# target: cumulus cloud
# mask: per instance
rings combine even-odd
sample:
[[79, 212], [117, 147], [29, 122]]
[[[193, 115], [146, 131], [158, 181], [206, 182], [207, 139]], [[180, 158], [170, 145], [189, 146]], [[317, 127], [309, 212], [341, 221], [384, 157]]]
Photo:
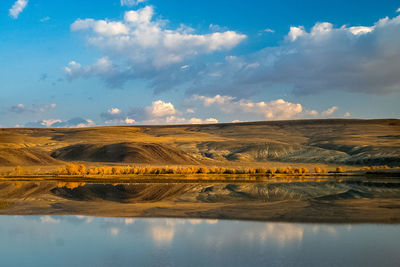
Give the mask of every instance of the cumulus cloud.
[[115, 22], [102, 20], [86, 19], [85, 20], [77, 19], [71, 26], [71, 30], [73, 31], [86, 30], [91, 29], [97, 34], [103, 36], [112, 36], [119, 35], [128, 34], [129, 30], [128, 26], [127, 26], [121, 22]]
[[167, 103], [163, 101], [159, 100], [152, 103], [152, 106], [146, 108], [147, 113], [149, 117], [153, 118], [157, 118], [162, 117], [171, 116], [176, 114], [176, 112], [175, 108], [173, 104], [169, 102]]
[[100, 114], [100, 117], [105, 121], [103, 122], [107, 125], [128, 125], [135, 124], [136, 120], [129, 117], [126, 113], [122, 112], [119, 108], [112, 108], [105, 112]]
[[255, 102], [245, 99], [236, 100], [236, 98], [229, 96], [225, 96], [217, 95], [213, 97], [210, 97], [195, 95], [192, 100], [200, 100], [206, 108], [207, 107], [214, 105], [223, 112], [231, 114], [250, 114], [261, 115], [262, 118], [270, 120], [273, 119], [287, 119], [295, 117], [303, 112], [303, 108], [301, 104], [291, 103], [281, 99], [269, 102]]
[[[88, 32], [88, 42], [102, 51], [105, 56], [91, 66], [82, 66], [74, 60], [64, 69], [70, 79], [96, 76], [104, 79], [109, 86], [120, 87], [128, 80], [141, 79], [148, 81], [149, 86], [156, 92], [178, 88], [186, 88], [187, 94], [215, 95], [216, 93], [241, 97], [249, 97], [272, 88], [282, 87], [291, 89], [296, 94], [308, 94], [326, 91], [341, 91], [380, 94], [398, 91], [400, 87], [400, 76], [397, 71], [400, 67], [400, 16], [381, 19], [372, 25], [347, 25], [339, 26], [326, 22], [319, 22], [309, 29], [302, 26], [292, 26], [281, 44], [275, 47], [267, 47], [252, 54], [240, 56], [226, 56], [224, 60], [213, 62], [198, 56], [219, 51], [228, 51], [243, 41], [247, 36], [230, 30], [195, 35], [194, 30], [184, 25], [174, 29], [169, 29], [166, 21], [154, 17], [154, 7], [148, 6], [140, 9], [126, 12], [123, 20], [117, 21], [87, 19], [77, 20], [71, 25], [71, 30]], [[211, 29], [216, 29], [213, 24]]]
[[322, 118], [333, 115], [338, 109], [337, 105], [323, 111], [319, 111], [307, 108], [299, 103], [293, 103], [280, 99], [267, 102], [263, 101], [256, 102], [248, 99], [229, 96], [216, 95], [213, 97], [194, 95], [185, 104], [196, 107], [196, 103], [200, 103], [205, 109], [212, 113], [227, 114], [231, 121], [235, 123], [244, 121], [267, 120], [301, 119], [308, 118]]
[[[141, 124], [145, 125], [154, 124], [210, 124], [219, 123], [220, 120], [236, 122], [265, 120], [277, 120], [292, 119], [315, 118], [322, 118], [330, 116], [339, 109], [335, 106], [319, 112], [315, 110], [305, 108], [300, 103], [293, 103], [280, 99], [267, 102], [263, 101], [258, 102], [243, 98], [239, 99], [235, 97], [226, 95], [216, 95], [212, 97], [198, 95], [194, 95], [186, 99], [179, 105], [182, 109], [177, 109], [173, 103], [161, 100], [153, 101], [150, 106], [130, 108], [124, 111], [118, 108], [112, 108], [107, 111], [100, 114], [104, 124], [109, 125], [118, 125]], [[215, 119], [215, 114], [219, 115]]]
[[23, 104], [17, 104], [19, 105], [12, 106], [8, 109], [10, 110], [8, 111], [20, 114], [25, 113], [43, 113], [56, 107], [56, 104], [52, 103], [54, 104], [49, 104], [37, 105], [35, 104], [28, 107]]
[[64, 121], [60, 119], [50, 119], [33, 122], [26, 123], [24, 126], [26, 127], [35, 128], [51, 127], [52, 128], [77, 128], [90, 127], [95, 126], [95, 124], [92, 120], [88, 119], [84, 119], [79, 117], [77, 117], [66, 121]]
[[223, 106], [229, 106], [235, 98], [231, 96], [225, 96], [217, 95], [213, 97], [209, 97], [196, 95], [194, 97], [195, 100], [201, 100], [204, 104], [205, 107], [210, 106], [214, 104], [217, 104]]
[[116, 115], [121, 113], [121, 110], [117, 108], [113, 108], [108, 111], [111, 115]]
[[[149, 124], [147, 123], [154, 124], [203, 124], [218, 123], [218, 120], [214, 118], [200, 119], [202, 118], [193, 117], [188, 119], [182, 116], [182, 113], [175, 109], [174, 105], [169, 102], [167, 103], [163, 101], [159, 100], [152, 103], [152, 106], [147, 107], [144, 109], [146, 115], [143, 120], [144, 123]], [[188, 110], [193, 112], [186, 112], [189, 113], [194, 113], [195, 110]]]
[[26, 7], [28, 3], [28, 0], [17, 0], [13, 5], [11, 9], [9, 10], [9, 14], [12, 18], [17, 19], [19, 15]]
[[338, 110], [338, 107], [336, 106], [334, 106], [326, 110], [321, 113], [323, 116], [329, 116], [333, 114], [334, 112]]
[[219, 122], [217, 119], [213, 118], [208, 118], [204, 120], [199, 118], [192, 118], [186, 121], [190, 124], [215, 124]]
[[159, 100], [153, 102], [151, 106], [144, 108], [145, 112], [145, 116], [142, 122], [149, 124], [207, 124], [218, 123], [218, 120], [214, 118], [210, 118], [204, 119], [194, 117], [187, 119], [181, 115], [181, 112], [177, 111], [172, 103]]
[[317, 93], [330, 90], [376, 94], [382, 94], [399, 91], [400, 87], [400, 76], [397, 72], [400, 68], [400, 16], [392, 18], [383, 18], [371, 26], [346, 26], [336, 27], [332, 24], [327, 22], [317, 23], [309, 30], [302, 26], [292, 27], [282, 44], [277, 47], [268, 47], [251, 55], [226, 57], [225, 61], [207, 65], [207, 70], [202, 70], [191, 87], [189, 93], [211, 94], [216, 92], [238, 96], [251, 96], [277, 86], [288, 88], [292, 88], [295, 94], [306, 94]]
[[303, 26], [298, 26], [300, 27], [290, 27], [290, 30], [287, 36], [290, 41], [295, 41], [301, 36], [305, 35], [306, 33]]
[[[78, 19], [71, 26], [71, 31], [84, 31], [89, 32], [88, 43], [102, 50], [107, 60], [107, 68], [99, 68], [100, 61], [91, 66], [83, 67], [78, 63], [73, 61], [64, 69], [70, 78], [79, 78], [91, 76], [100, 76], [107, 80], [119, 79], [123, 80], [147, 78], [151, 80], [153, 76], [158, 76], [171, 71], [170, 66], [174, 66], [187, 60], [193, 59], [203, 54], [208, 54], [218, 51], [230, 50], [244, 40], [247, 36], [233, 31], [225, 31], [206, 34], [195, 34], [192, 29], [183, 25], [176, 29], [168, 29], [164, 20], [154, 19], [154, 10], [151, 5], [140, 9], [125, 12], [124, 19], [120, 21], [97, 20], [91, 19]], [[189, 65], [180, 65], [175, 68], [180, 71], [187, 69]], [[116, 68], [112, 69], [111, 58]], [[183, 68], [179, 66], [188, 66]], [[156, 71], [158, 75], [154, 75]]]
[[[210, 117], [204, 119], [196, 117], [192, 117], [186, 118], [182, 115], [183, 113], [176, 109], [174, 105], [170, 102], [166, 102], [161, 100], [153, 101], [150, 106], [143, 107], [139, 107], [131, 108], [125, 111], [123, 111], [118, 108], [114, 108], [110, 109], [106, 112], [101, 113], [100, 116], [103, 120], [106, 125], [126, 125], [138, 123], [141, 124], [207, 124], [218, 123], [217, 119]], [[192, 109], [187, 109], [185, 113], [192, 114], [196, 112]]]

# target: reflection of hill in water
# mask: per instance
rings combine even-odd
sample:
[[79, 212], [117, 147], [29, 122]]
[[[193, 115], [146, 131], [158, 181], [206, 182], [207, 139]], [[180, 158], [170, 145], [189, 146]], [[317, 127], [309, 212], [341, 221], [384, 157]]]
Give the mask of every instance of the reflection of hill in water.
[[[49, 215], [53, 214], [68, 215], [82, 215], [116, 217], [162, 217], [220, 219], [233, 219], [296, 222], [362, 223], [400, 223], [400, 180], [393, 179], [373, 181], [344, 179], [343, 182], [328, 180], [319, 182], [315, 181], [297, 182], [231, 183], [130, 183], [110, 184], [48, 181], [38, 182], [0, 182], [0, 214], [19, 215]], [[164, 233], [160, 230], [156, 230], [160, 236]]]
[[227, 184], [191, 183], [141, 183], [101, 184], [77, 182], [8, 182], [0, 183], [0, 199], [4, 200], [17, 199], [33, 199], [48, 196], [58, 197], [63, 199], [81, 201], [91, 201], [102, 200], [127, 203], [167, 201], [186, 202], [221, 203], [236, 202], [254, 202], [261, 201], [266, 202], [288, 200], [307, 200], [314, 199], [323, 200], [396, 197], [400, 197], [400, 183], [394, 179], [390, 182], [365, 182], [352, 180], [339, 182], [333, 181], [314, 182], [310, 181], [302, 182], [244, 183]]

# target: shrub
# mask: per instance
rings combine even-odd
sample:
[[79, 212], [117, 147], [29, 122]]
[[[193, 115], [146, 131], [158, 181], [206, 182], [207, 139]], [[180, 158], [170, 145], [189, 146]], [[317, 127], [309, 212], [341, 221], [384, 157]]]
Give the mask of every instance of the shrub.
[[78, 168], [78, 174], [81, 175], [85, 175], [86, 173], [86, 166], [84, 165], [79, 165]]
[[15, 174], [19, 176], [20, 174], [21, 176], [22, 171], [22, 167], [18, 165], [18, 166], [15, 167]]
[[209, 173], [209, 172], [208, 168], [202, 167], [200, 167], [197, 171], [197, 173], [201, 174], [205, 174]]
[[255, 171], [257, 174], [265, 174], [266, 172], [266, 170], [262, 168], [256, 168]]
[[66, 169], [66, 173], [69, 175], [75, 175], [79, 174], [79, 166], [74, 164], [66, 164], [65, 169]]

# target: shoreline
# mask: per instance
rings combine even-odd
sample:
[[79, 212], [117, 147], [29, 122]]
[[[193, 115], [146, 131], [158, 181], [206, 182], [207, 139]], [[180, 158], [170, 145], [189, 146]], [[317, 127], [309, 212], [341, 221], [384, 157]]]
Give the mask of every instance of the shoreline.
[[356, 172], [350, 173], [338, 173], [316, 174], [266, 174], [191, 174], [187, 175], [183, 174], [151, 174], [117, 175], [55, 175], [51, 174], [25, 175], [0, 175], [0, 182], [13, 181], [54, 181], [77, 182], [116, 182], [139, 183], [256, 183], [273, 181], [277, 180], [291, 182], [295, 180], [298, 181], [322, 181], [320, 180], [334, 179], [338, 180], [350, 178], [375, 178], [396, 179], [400, 178], [400, 173], [376, 172], [368, 172], [364, 173]]

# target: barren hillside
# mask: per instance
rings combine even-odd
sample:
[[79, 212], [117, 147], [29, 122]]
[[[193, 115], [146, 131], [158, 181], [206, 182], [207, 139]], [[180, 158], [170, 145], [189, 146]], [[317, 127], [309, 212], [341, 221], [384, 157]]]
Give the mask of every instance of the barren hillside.
[[65, 161], [160, 164], [218, 164], [226, 162], [234, 162], [247, 163], [268, 161], [285, 162], [320, 163], [359, 165], [400, 165], [400, 120], [391, 119], [377, 120], [346, 120], [311, 120], [279, 121], [200, 125], [146, 126], [101, 127], [73, 129], [0, 129], [0, 166], [61, 164]]

